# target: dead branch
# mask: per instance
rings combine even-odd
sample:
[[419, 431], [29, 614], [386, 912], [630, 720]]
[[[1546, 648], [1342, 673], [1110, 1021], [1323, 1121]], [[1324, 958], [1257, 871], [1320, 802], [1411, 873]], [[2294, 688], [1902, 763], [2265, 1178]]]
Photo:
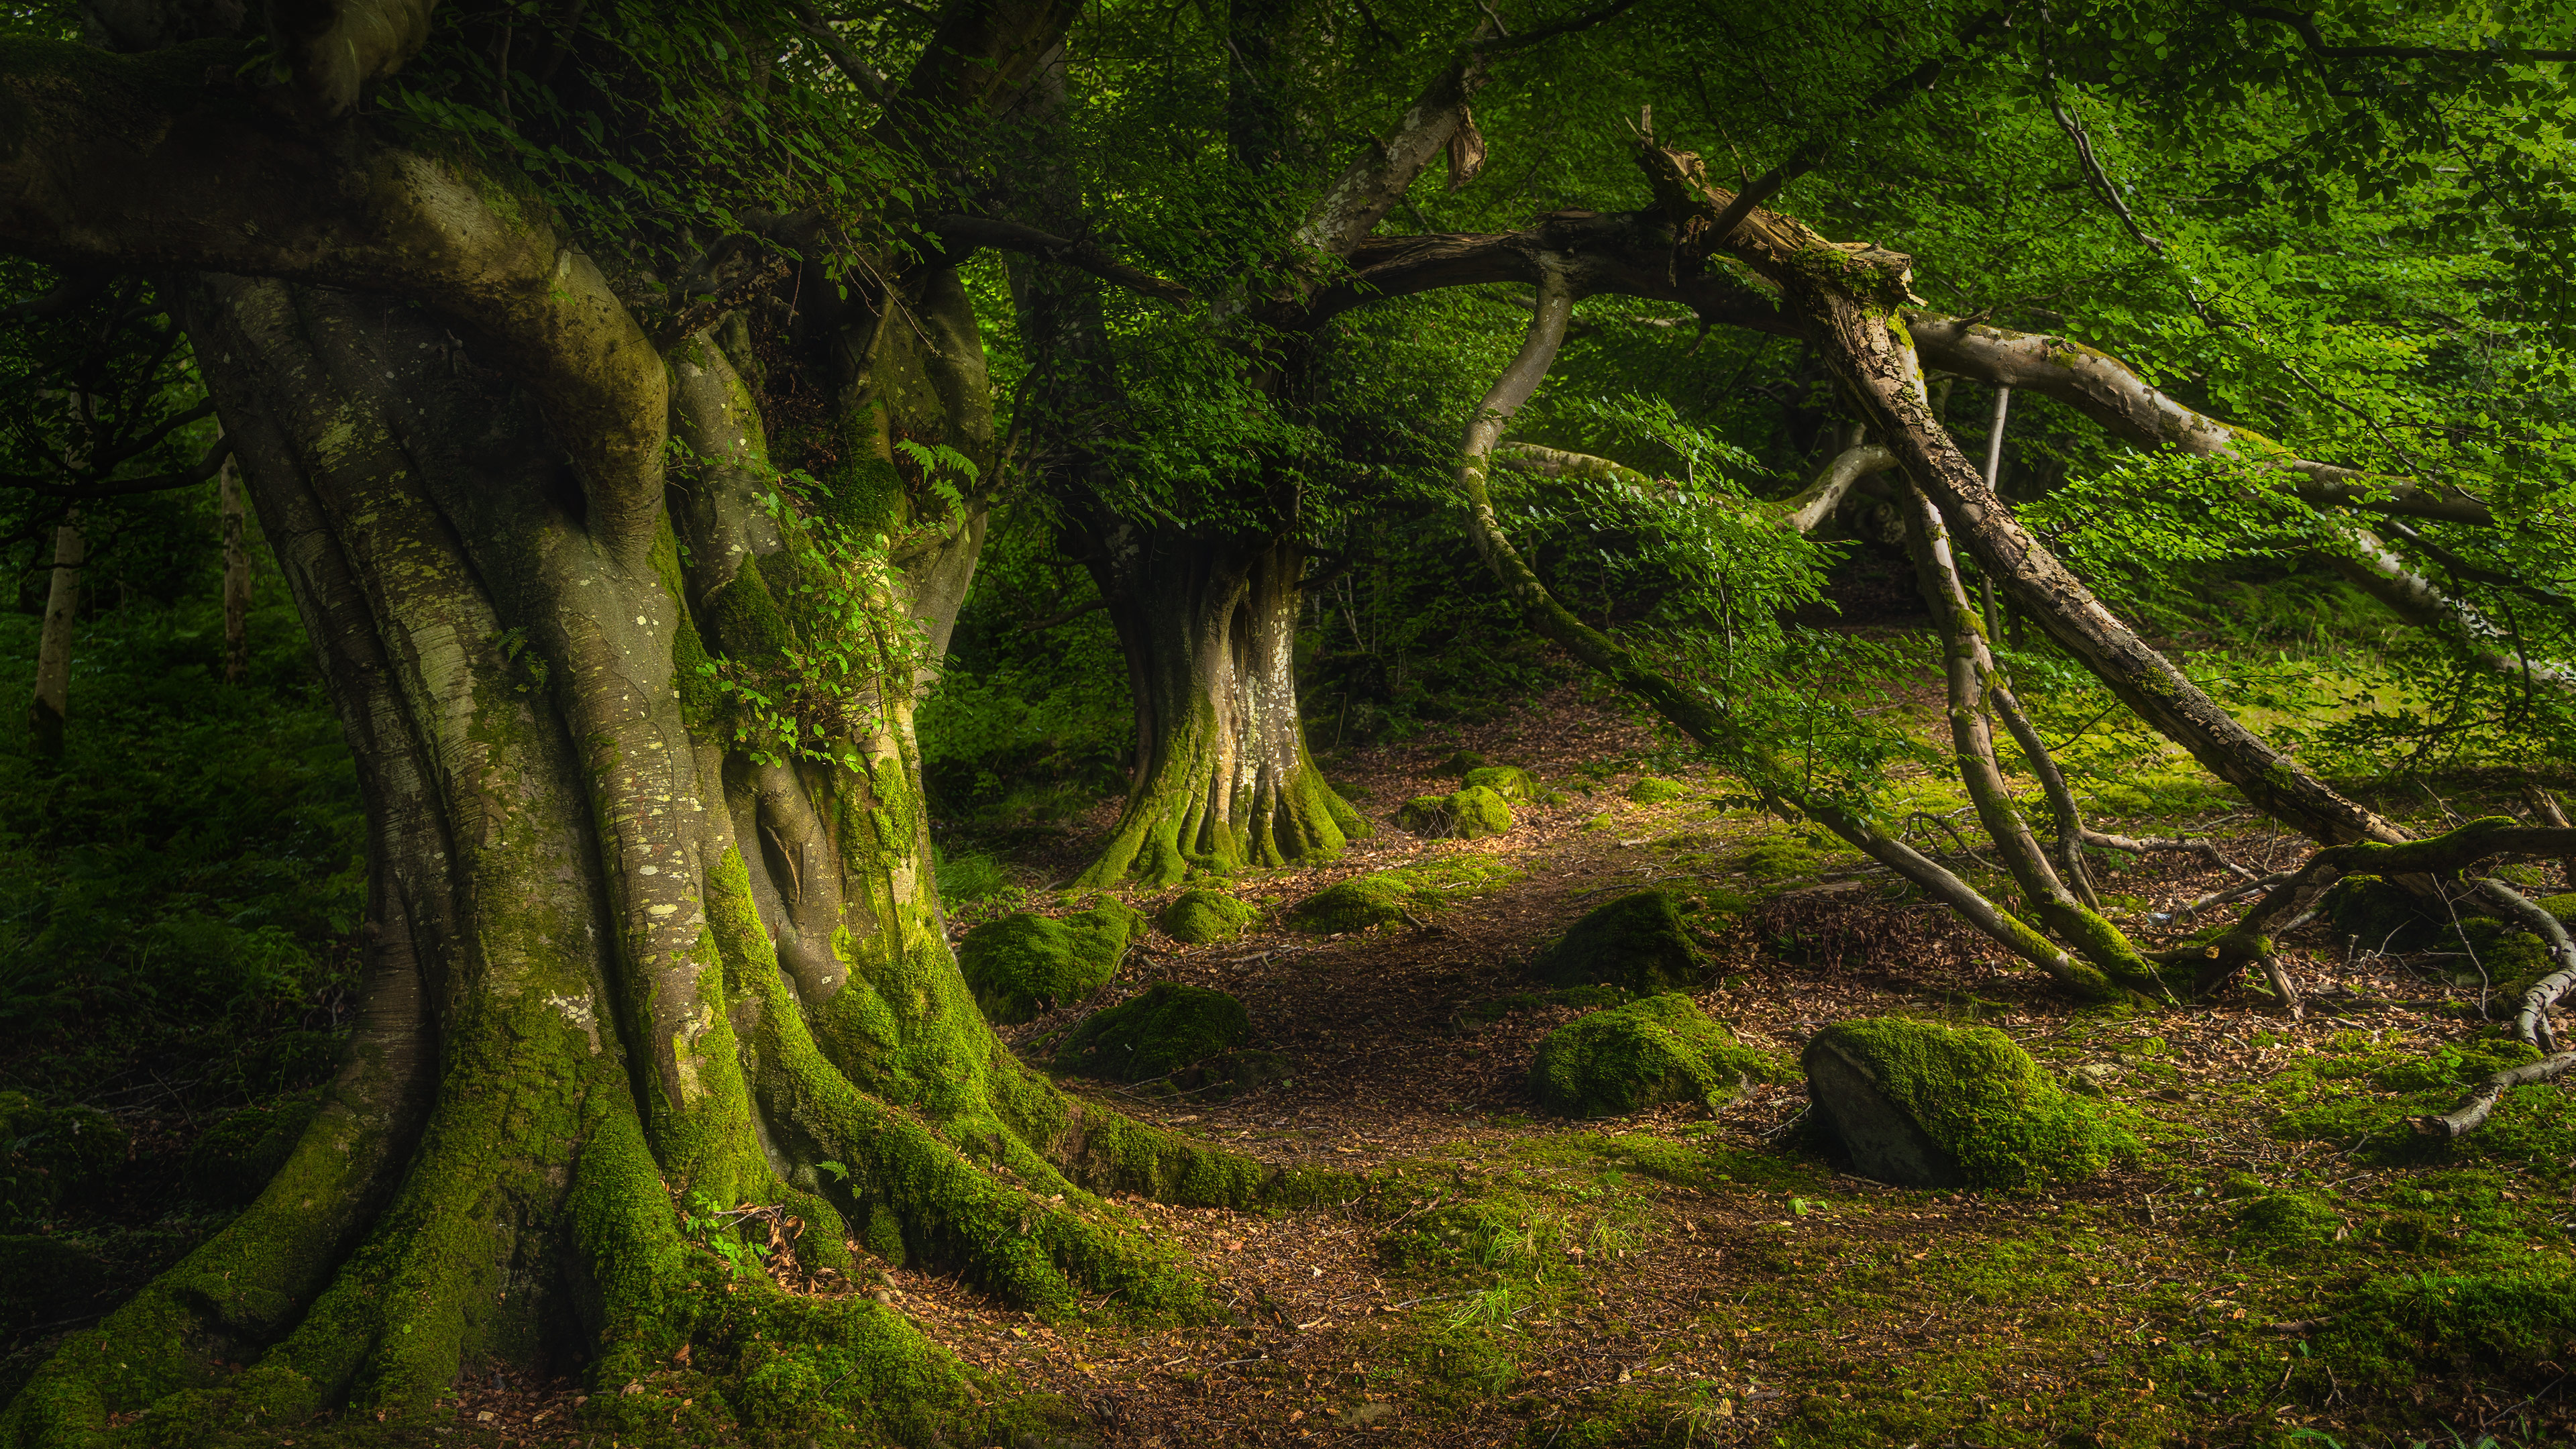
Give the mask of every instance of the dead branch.
[[2099, 897], [2082, 854], [2086, 832], [2080, 809], [2063, 775], [2010, 688], [1998, 678], [1988, 692], [1988, 703], [2022, 750], [2049, 801], [2056, 825], [2054, 861], [2061, 877], [2087, 907], [2099, 910]]
[[2576, 1052], [2560, 1052], [2530, 1063], [2493, 1074], [2473, 1088], [2451, 1112], [2417, 1118], [2415, 1124], [2421, 1134], [2445, 1140], [2457, 1139], [2482, 1124], [2507, 1091], [2519, 1086], [2554, 1080], [2576, 1064]]

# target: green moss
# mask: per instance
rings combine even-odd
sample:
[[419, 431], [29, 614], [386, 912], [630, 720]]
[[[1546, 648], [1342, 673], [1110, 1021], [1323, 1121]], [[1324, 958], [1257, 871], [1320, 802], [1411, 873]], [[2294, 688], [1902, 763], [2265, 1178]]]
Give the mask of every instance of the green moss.
[[42, 1107], [24, 1092], [0, 1092], [0, 1168], [0, 1229], [31, 1225], [102, 1190], [127, 1157], [127, 1135], [108, 1114], [88, 1107]]
[[1462, 777], [1486, 765], [1486, 758], [1478, 753], [1462, 749], [1454, 752], [1440, 763], [1437, 772], [1444, 775]]
[[1769, 833], [1756, 839], [1730, 862], [1736, 869], [1760, 879], [1791, 879], [1813, 875], [1820, 868], [1821, 858], [1808, 842], [1798, 837]]
[[1294, 929], [1315, 933], [1346, 933], [1402, 921], [1414, 902], [1420, 889], [1398, 872], [1356, 877], [1326, 888], [1288, 909], [1283, 920]]
[[190, 1192], [203, 1202], [233, 1207], [253, 1200], [285, 1162], [317, 1112], [316, 1104], [306, 1099], [274, 1107], [252, 1107], [233, 1113], [210, 1129], [189, 1149], [184, 1176]]
[[820, 479], [824, 486], [816, 501], [822, 513], [862, 536], [871, 532], [893, 535], [901, 529], [909, 514], [908, 492], [900, 469], [892, 461], [872, 456], [859, 456], [828, 469]]
[[1398, 812], [1398, 826], [1416, 834], [1436, 838], [1480, 839], [1508, 832], [1515, 823], [1510, 808], [1501, 795], [1483, 786], [1471, 786], [1447, 796], [1422, 796], [1408, 801]]
[[1656, 777], [1647, 776], [1640, 778], [1631, 785], [1626, 793], [1629, 800], [1636, 803], [1653, 805], [1667, 803], [1685, 798], [1691, 793], [1687, 787], [1677, 782]]
[[2269, 1192], [2247, 1198], [2235, 1211], [2231, 1240], [2239, 1252], [2249, 1257], [2287, 1259], [2310, 1255], [2332, 1243], [2344, 1219], [2323, 1199], [2309, 1192]]
[[1227, 993], [1165, 981], [1131, 1000], [1087, 1017], [1070, 1032], [1054, 1056], [1058, 1071], [1130, 1083], [1161, 1078], [1246, 1043], [1251, 1032], [1243, 1004]]
[[2324, 904], [2327, 916], [2341, 935], [2358, 938], [2364, 950], [2409, 951], [2432, 947], [2449, 933], [2449, 918], [2438, 903], [2417, 895], [2395, 882], [2376, 875], [2347, 875], [2328, 892]]
[[1530, 970], [1541, 979], [1562, 988], [1595, 983], [1615, 985], [1641, 995], [1693, 987], [1704, 977], [1675, 899], [1662, 891], [1644, 891], [1621, 897], [1585, 915], [1533, 959]]
[[1954, 1160], [1968, 1186], [2019, 1189], [2086, 1178], [2138, 1154], [2137, 1139], [2111, 1116], [2111, 1109], [2065, 1092], [2011, 1038], [1992, 1028], [1961, 1029], [1926, 1021], [1890, 1017], [1841, 1021], [1823, 1029], [1809, 1049], [1827, 1045], [1866, 1072], [1884, 1094]]
[[1112, 897], [1093, 908], [1058, 919], [1026, 913], [1013, 914], [974, 928], [959, 944], [959, 963], [965, 979], [989, 1021], [1004, 1024], [1028, 1021], [1043, 1011], [1087, 997], [1115, 973], [1129, 943], [1144, 924], [1141, 914]]
[[75, 1314], [83, 1301], [111, 1276], [108, 1265], [72, 1241], [50, 1234], [0, 1235], [0, 1331], [10, 1331], [41, 1322], [58, 1322]]
[[1688, 997], [1674, 992], [1587, 1014], [1553, 1033], [1541, 1044], [1530, 1075], [1533, 1093], [1547, 1110], [1578, 1117], [1625, 1115], [1664, 1102], [1701, 1100], [1713, 1109], [1734, 1095], [1745, 1079], [1774, 1080], [1786, 1076], [1785, 1070], [1765, 1055], [1737, 1042], [1725, 1026], [1707, 1015]]
[[1531, 771], [1515, 766], [1487, 766], [1466, 771], [1461, 787], [1488, 789], [1508, 802], [1531, 803], [1555, 803], [1563, 801], [1563, 796], [1549, 789]]
[[793, 641], [791, 631], [763, 572], [755, 566], [740, 567], [732, 580], [714, 591], [708, 602], [719, 649], [739, 662], [756, 663], [776, 660]]
[[1219, 891], [1195, 888], [1184, 892], [1164, 907], [1156, 921], [1165, 933], [1188, 944], [1200, 945], [1238, 938], [1259, 916], [1258, 908]]

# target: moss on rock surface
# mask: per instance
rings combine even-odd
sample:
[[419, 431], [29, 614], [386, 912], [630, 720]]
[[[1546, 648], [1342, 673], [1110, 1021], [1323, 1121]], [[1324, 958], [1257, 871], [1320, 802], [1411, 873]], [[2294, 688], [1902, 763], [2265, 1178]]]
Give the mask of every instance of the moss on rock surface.
[[1993, 1028], [1960, 1029], [1921, 1020], [1889, 1017], [1841, 1021], [1817, 1033], [1804, 1054], [1813, 1100], [1845, 1143], [1860, 1174], [1912, 1186], [2020, 1189], [2086, 1178], [2138, 1153], [2136, 1139], [2102, 1107], [2061, 1090], [2016, 1043]]
[[1355, 877], [1320, 891], [1291, 908], [1284, 919], [1295, 929], [1319, 934], [1358, 931], [1403, 920], [1416, 891], [1412, 883], [1396, 873]]
[[1590, 1013], [1556, 1030], [1540, 1046], [1531, 1073], [1532, 1092], [1547, 1110], [1578, 1118], [1623, 1115], [1662, 1103], [1697, 1100], [1714, 1107], [1733, 1096], [1745, 1079], [1770, 1080], [1784, 1075], [1779, 1065], [1763, 1054], [1736, 1041], [1731, 1032], [1685, 995], [1669, 993]]
[[1632, 802], [1644, 804], [1664, 804], [1684, 798], [1689, 794], [1688, 788], [1677, 782], [1647, 775], [1636, 780], [1627, 791], [1627, 798]]
[[1194, 889], [1183, 892], [1161, 910], [1157, 922], [1165, 933], [1187, 944], [1206, 944], [1236, 938], [1260, 916], [1258, 908], [1218, 891]]
[[1506, 800], [1491, 789], [1473, 785], [1446, 796], [1421, 796], [1408, 801], [1398, 812], [1399, 827], [1416, 834], [1438, 838], [1480, 839], [1510, 831], [1515, 821]]
[[126, 1157], [127, 1136], [107, 1113], [88, 1107], [44, 1107], [23, 1092], [0, 1092], [0, 1179], [0, 1231], [33, 1224], [104, 1186]]
[[1532, 960], [1531, 969], [1540, 979], [1559, 987], [1599, 984], [1615, 985], [1641, 995], [1689, 988], [1703, 976], [1674, 898], [1662, 891], [1643, 891], [1619, 898], [1585, 915]]
[[1461, 788], [1480, 788], [1492, 791], [1508, 802], [1553, 803], [1561, 801], [1563, 797], [1550, 789], [1529, 770], [1516, 766], [1485, 766], [1465, 772]]
[[1161, 1078], [1244, 1045], [1251, 1032], [1243, 1004], [1226, 992], [1159, 981], [1140, 996], [1086, 1018], [1067, 1036], [1055, 1055], [1057, 1070], [1116, 1081], [1133, 1082]]
[[1113, 898], [1106, 898], [1090, 909], [1058, 919], [1025, 913], [1007, 916], [975, 928], [958, 944], [960, 971], [988, 1019], [1001, 1025], [1025, 1022], [1053, 1007], [1085, 998], [1113, 976], [1129, 942], [1143, 928], [1143, 915]]
[[1462, 777], [1486, 765], [1486, 759], [1481, 753], [1460, 749], [1444, 759], [1439, 767], [1439, 774]]

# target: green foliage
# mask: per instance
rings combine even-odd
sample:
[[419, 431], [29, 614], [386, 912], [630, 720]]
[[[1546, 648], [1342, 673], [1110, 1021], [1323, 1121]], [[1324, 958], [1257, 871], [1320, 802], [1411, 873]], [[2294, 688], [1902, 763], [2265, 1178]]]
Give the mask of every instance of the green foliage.
[[1987, 1027], [1961, 1029], [1929, 1021], [1886, 1017], [1837, 1021], [1818, 1034], [1814, 1045], [1829, 1046], [1862, 1067], [1890, 1099], [1956, 1160], [1961, 1174], [1975, 1186], [2019, 1190], [2080, 1180], [2138, 1155], [2140, 1144], [2109, 1107], [2068, 1094], [2003, 1032]]
[[1056, 1070], [1129, 1083], [1161, 1078], [1245, 1044], [1251, 1032], [1242, 1003], [1228, 993], [1159, 981], [1131, 1000], [1087, 1017], [1068, 1034], [1055, 1053]]
[[[249, 618], [250, 674], [241, 687], [221, 683], [222, 630], [217, 602], [198, 594], [167, 608], [143, 600], [98, 611], [75, 632], [67, 754], [58, 771], [27, 756], [22, 733], [0, 734], [0, 1013], [18, 1028], [13, 1048], [0, 1056], [9, 1080], [48, 1099], [75, 1100], [160, 1080], [191, 1083], [181, 1100], [206, 1113], [321, 1082], [337, 1064], [330, 1042], [355, 985], [354, 939], [364, 912], [363, 825], [356, 777], [290, 600], [263, 558]], [[0, 688], [28, 694], [37, 620], [0, 614]], [[301, 1027], [323, 1032], [320, 1045], [289, 1035]], [[196, 547], [214, 552], [211, 528]]]
[[1224, 893], [1200, 888], [1183, 891], [1162, 909], [1156, 921], [1165, 933], [1188, 944], [1201, 945], [1232, 939], [1242, 934], [1260, 915], [1258, 908]]
[[988, 1019], [1000, 1025], [1028, 1021], [1043, 1011], [1087, 997], [1114, 974], [1131, 939], [1143, 928], [1143, 916], [1114, 897], [1104, 897], [1095, 907], [1059, 918], [1019, 912], [975, 927], [959, 943], [958, 960], [966, 982]]
[[1626, 1115], [1663, 1102], [1700, 1101], [1713, 1110], [1734, 1095], [1746, 1080], [1783, 1080], [1788, 1070], [1767, 1055], [1739, 1044], [1728, 1029], [1701, 1010], [1688, 996], [1673, 992], [1589, 1013], [1552, 1033], [1540, 1046], [1531, 1071], [1531, 1088], [1541, 1105], [1552, 1112], [1578, 1117]]
[[1693, 989], [1705, 974], [1673, 897], [1664, 891], [1645, 891], [1623, 896], [1588, 913], [1533, 958], [1530, 969], [1539, 978], [1562, 988], [1594, 983], [1614, 985], [1637, 995]]

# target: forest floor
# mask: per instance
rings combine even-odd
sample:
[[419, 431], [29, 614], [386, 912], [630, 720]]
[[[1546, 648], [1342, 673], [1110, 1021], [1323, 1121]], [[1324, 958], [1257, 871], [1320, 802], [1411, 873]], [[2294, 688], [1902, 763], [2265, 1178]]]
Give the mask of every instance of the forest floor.
[[[1245, 874], [1226, 885], [1269, 912], [1242, 940], [1195, 948], [1152, 932], [1092, 1001], [1005, 1033], [1035, 1061], [1070, 1022], [1165, 979], [1225, 989], [1245, 1001], [1259, 1044], [1291, 1059], [1291, 1078], [1221, 1102], [1068, 1081], [1105, 1105], [1264, 1161], [1350, 1171], [1348, 1199], [1320, 1208], [1247, 1214], [1129, 1202], [1227, 1310], [1211, 1322], [1135, 1324], [1107, 1310], [1052, 1324], [1005, 1308], [952, 1279], [900, 1268], [863, 1276], [1043, 1429], [1019, 1444], [1151, 1449], [1206, 1445], [1889, 1445], [2514, 1445], [2576, 1442], [2561, 1364], [2576, 1364], [2568, 1225], [2576, 1215], [2576, 1109], [2559, 1086], [2521, 1089], [2478, 1134], [2445, 1149], [2419, 1146], [2406, 1114], [2448, 1106], [2502, 1029], [2480, 1010], [2498, 997], [2446, 957], [2380, 955], [2313, 925], [2284, 945], [2310, 1000], [2303, 1020], [2243, 982], [2207, 1001], [2085, 1009], [1835, 845], [1747, 810], [1631, 720], [1568, 689], [1491, 723], [1327, 762], [1378, 832], [1329, 865]], [[1755, 1085], [1714, 1114], [1697, 1104], [1597, 1122], [1543, 1116], [1526, 1083], [1539, 1040], [1579, 1013], [1524, 973], [1533, 951], [1592, 907], [1647, 886], [1700, 900], [1712, 958], [1700, 1005], [1785, 1064], [1829, 1021], [1893, 1013], [1996, 1026], [2125, 1117], [2144, 1145], [2136, 1161], [2096, 1179], [2025, 1194], [1906, 1191], [1851, 1176], [1806, 1113], [1803, 1085]], [[1455, 787], [1441, 763], [1460, 747], [1532, 770], [1566, 795], [1479, 842], [1420, 840], [1391, 823], [1406, 797]], [[1346, 876], [1398, 867], [1447, 883], [1446, 904], [1415, 925], [1321, 938], [1284, 929], [1277, 911]], [[572, 1413], [574, 1388], [500, 1381], [462, 1391], [435, 1445], [600, 1442]], [[1001, 909], [1074, 909], [1081, 900], [1044, 889], [1076, 873], [1116, 815], [1113, 801], [1062, 831], [1025, 831], [1000, 849], [1017, 887], [959, 909], [956, 930]], [[2154, 945], [2173, 938], [2147, 920], [2224, 879], [2196, 855], [2100, 862], [2116, 916]], [[2198, 822], [2252, 867], [2296, 860], [2300, 841], [2229, 824], [2221, 801]], [[1647, 773], [1683, 786], [1660, 804], [1628, 798]], [[2195, 821], [2104, 817], [2109, 828], [2170, 833]], [[1150, 913], [1172, 891], [1129, 893]]]
[[[1011, 1383], [1079, 1405], [1101, 1445], [1384, 1443], [1454, 1444], [2125, 1445], [2568, 1443], [2576, 1432], [2558, 1364], [2576, 1361], [2567, 1289], [2576, 1117], [2559, 1088], [2524, 1089], [2482, 1133], [2446, 1150], [2418, 1146], [2404, 1115], [2448, 1106], [2496, 1028], [2481, 1018], [2479, 982], [2443, 959], [2376, 955], [2316, 924], [2284, 945], [2309, 998], [2304, 1020], [2241, 984], [2207, 1002], [2081, 1010], [1935, 906], [1901, 904], [1888, 876], [1727, 801], [1725, 779], [1675, 770], [1685, 796], [1652, 806], [1627, 799], [1654, 738], [1568, 690], [1512, 717], [1436, 742], [1358, 752], [1333, 770], [1379, 829], [1339, 863], [1235, 881], [1244, 898], [1283, 907], [1346, 875], [1444, 861], [1468, 891], [1416, 927], [1320, 939], [1271, 928], [1210, 948], [1151, 937], [1104, 996], [1011, 1033], [1034, 1047], [1087, 1011], [1163, 978], [1233, 991], [1296, 1078], [1227, 1102], [1196, 1103], [1077, 1083], [1119, 1109], [1271, 1162], [1330, 1165], [1373, 1174], [1341, 1208], [1264, 1215], [1137, 1206], [1221, 1291], [1236, 1321], [1200, 1326], [1038, 1325], [935, 1277], [888, 1274], [930, 1333]], [[1804, 1086], [1756, 1086], [1714, 1115], [1697, 1105], [1593, 1123], [1540, 1117], [1526, 1082], [1539, 1039], [1575, 1015], [1522, 974], [1533, 950], [1595, 905], [1647, 886], [1738, 903], [1698, 1002], [1750, 1044], [1791, 1059], [1818, 1027], [1844, 1017], [1906, 1013], [2001, 1027], [2049, 1067], [2095, 1082], [2129, 1116], [2146, 1147], [2137, 1164], [2082, 1184], [2026, 1195], [1904, 1191], [1849, 1175], [1805, 1117]], [[1390, 823], [1404, 798], [1455, 786], [1439, 764], [1460, 746], [1556, 782], [1569, 798], [1482, 842], [1423, 842]], [[2215, 916], [2156, 933], [2146, 920], [2226, 881], [2197, 855], [2102, 862], [2102, 885], [2157, 945]], [[1115, 810], [1021, 859], [1040, 880], [1068, 875]], [[2304, 854], [2295, 838], [2220, 827], [2228, 853], [2257, 870]]]

